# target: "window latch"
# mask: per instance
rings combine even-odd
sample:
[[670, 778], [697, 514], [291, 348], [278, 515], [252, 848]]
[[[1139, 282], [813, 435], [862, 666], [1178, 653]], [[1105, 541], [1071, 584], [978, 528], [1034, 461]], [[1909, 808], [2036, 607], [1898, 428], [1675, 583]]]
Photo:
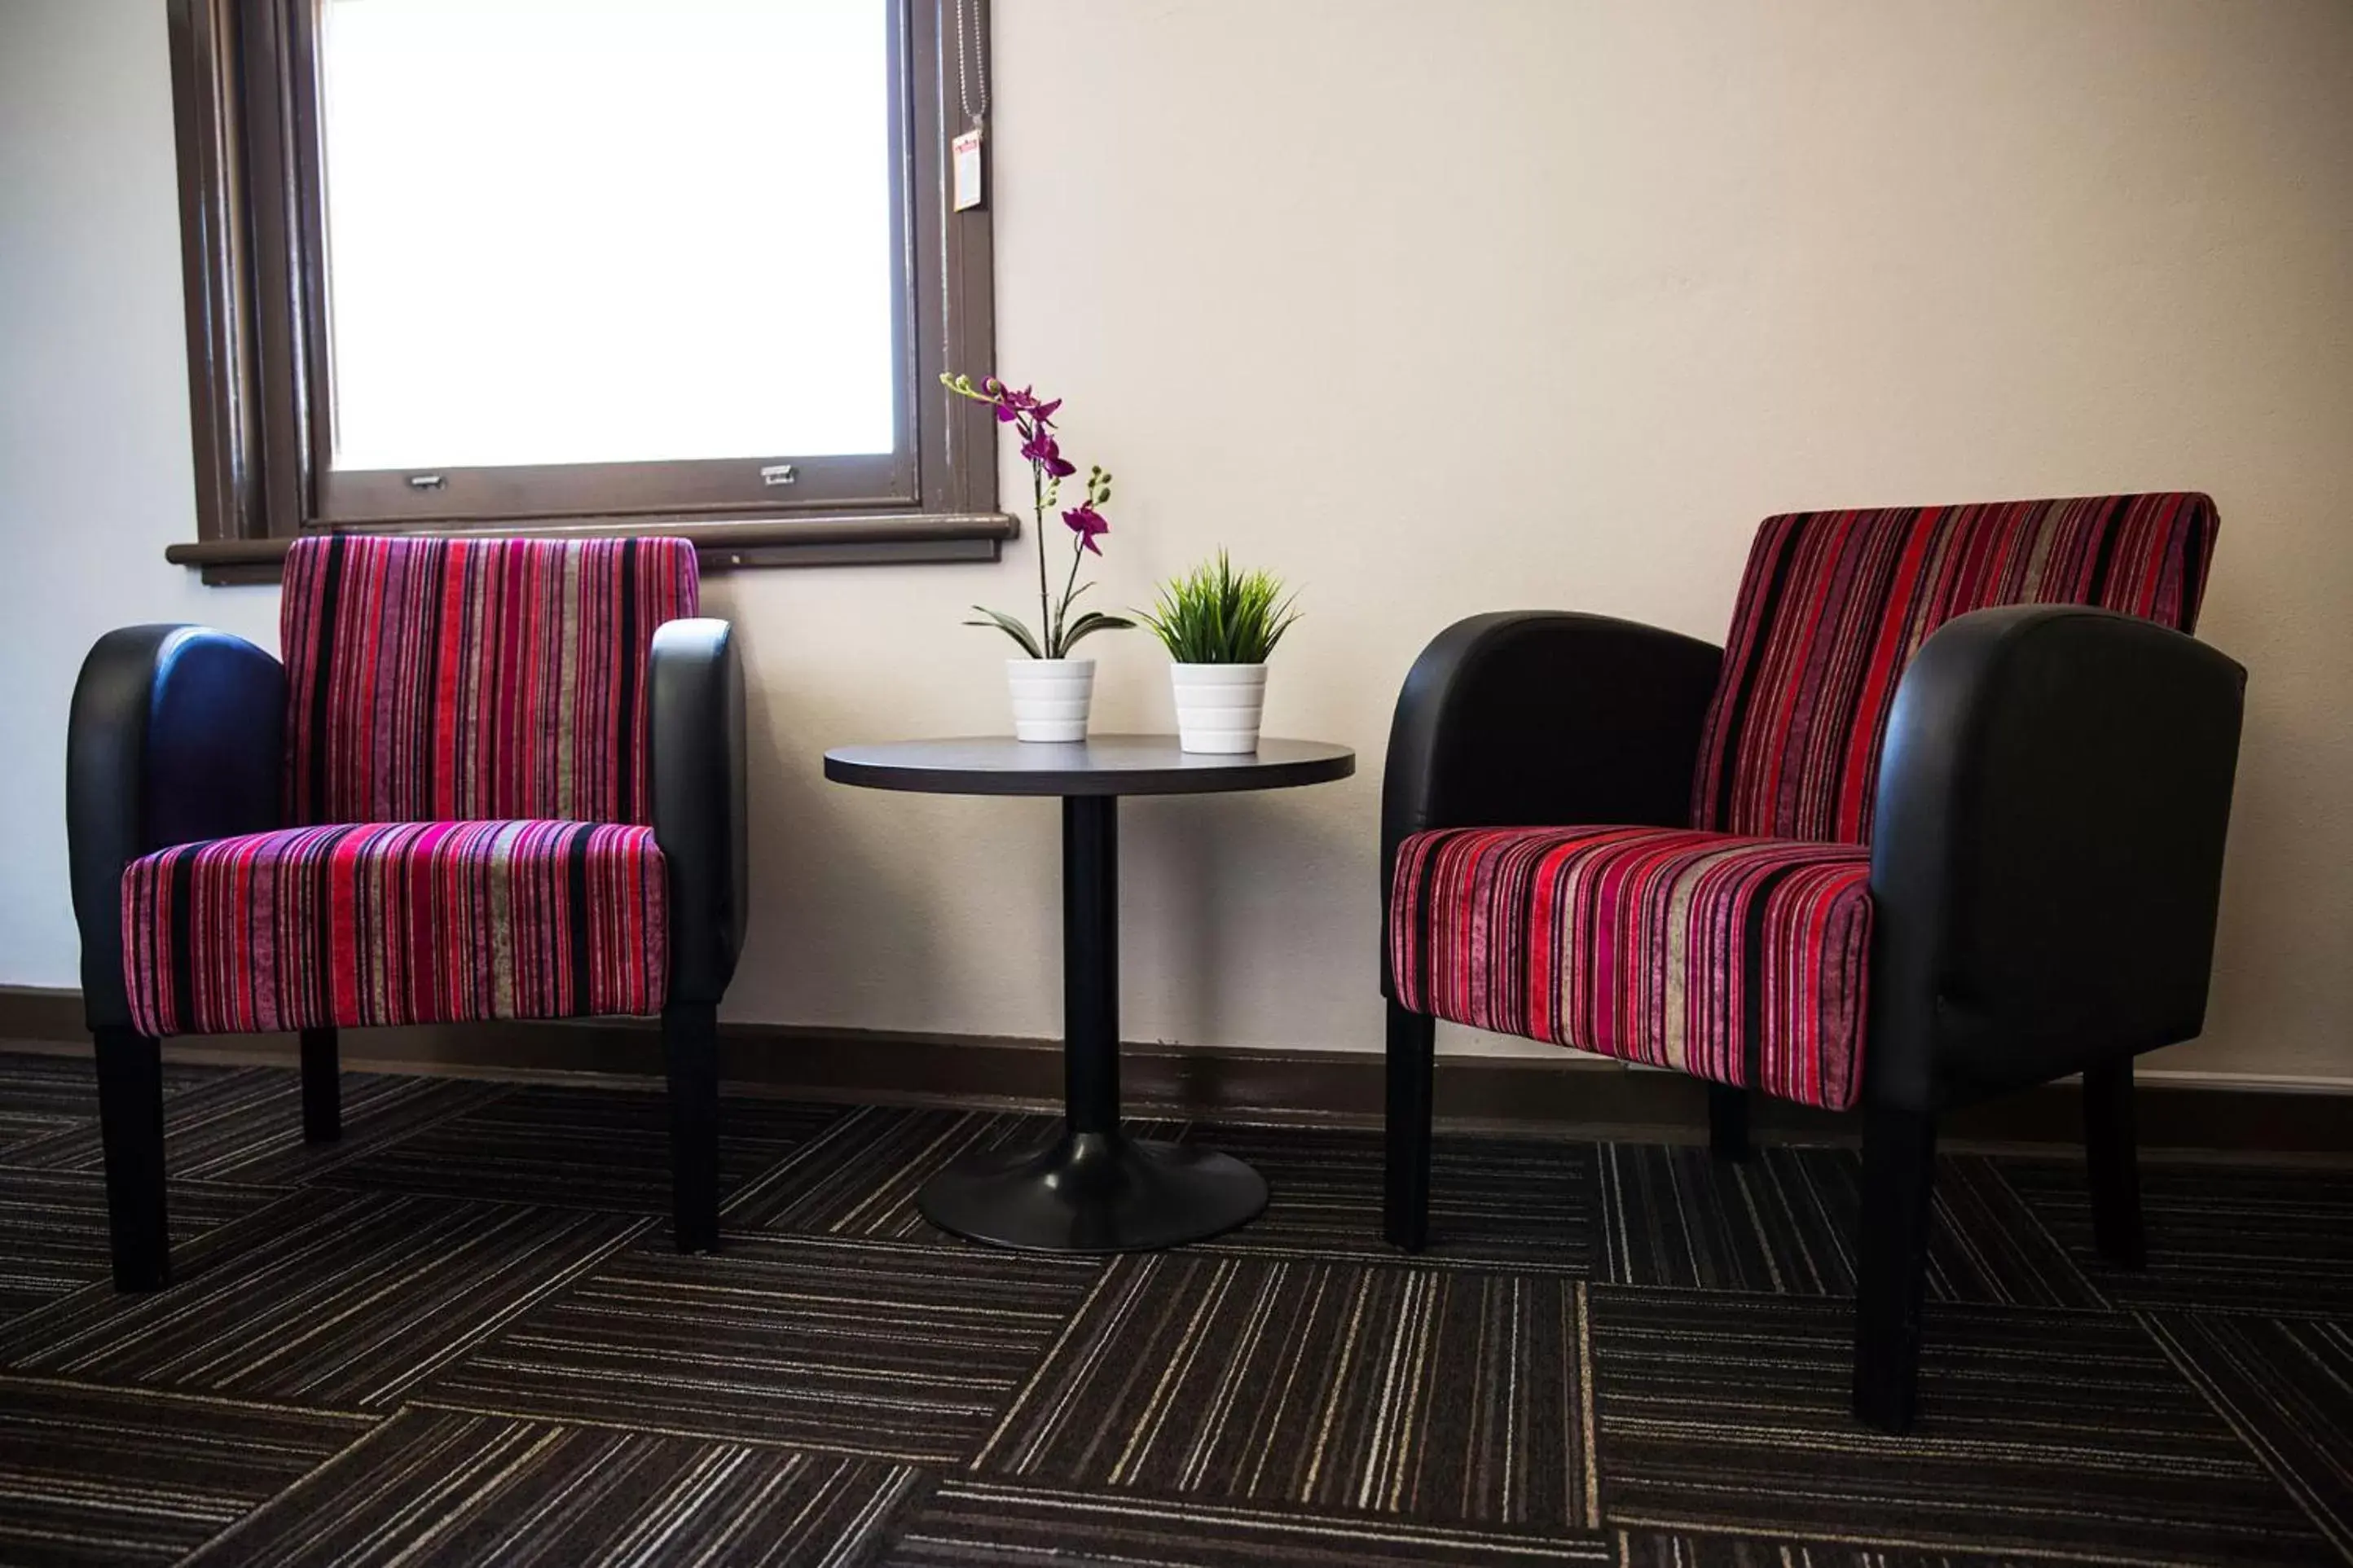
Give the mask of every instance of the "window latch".
[[758, 472], [764, 485], [769, 487], [791, 485], [797, 481], [797, 476], [794, 466], [788, 463], [762, 468]]

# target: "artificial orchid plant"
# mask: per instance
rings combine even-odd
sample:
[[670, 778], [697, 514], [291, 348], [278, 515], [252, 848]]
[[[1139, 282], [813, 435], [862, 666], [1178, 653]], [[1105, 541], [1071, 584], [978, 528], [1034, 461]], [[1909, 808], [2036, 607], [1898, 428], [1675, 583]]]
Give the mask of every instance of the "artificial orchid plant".
[[1071, 617], [1071, 604], [1092, 584], [1077, 581], [1084, 553], [1103, 553], [1097, 542], [1110, 528], [1101, 510], [1111, 499], [1112, 475], [1099, 466], [1090, 467], [1083, 500], [1076, 507], [1060, 510], [1061, 520], [1073, 534], [1071, 564], [1059, 600], [1050, 597], [1045, 546], [1045, 520], [1049, 510], [1059, 508], [1060, 483], [1077, 470], [1060, 453], [1052, 423], [1062, 399], [1041, 400], [1028, 387], [1017, 390], [991, 375], [976, 384], [967, 374], [942, 374], [942, 384], [955, 395], [992, 406], [998, 423], [1013, 425], [1022, 442], [1020, 454], [1031, 466], [1033, 483], [1033, 512], [1039, 542], [1039, 633], [1035, 636], [1022, 620], [983, 606], [972, 606], [984, 619], [965, 624], [1002, 629], [1033, 659], [1062, 659], [1079, 640], [1097, 631], [1132, 627], [1132, 620], [1096, 610]]

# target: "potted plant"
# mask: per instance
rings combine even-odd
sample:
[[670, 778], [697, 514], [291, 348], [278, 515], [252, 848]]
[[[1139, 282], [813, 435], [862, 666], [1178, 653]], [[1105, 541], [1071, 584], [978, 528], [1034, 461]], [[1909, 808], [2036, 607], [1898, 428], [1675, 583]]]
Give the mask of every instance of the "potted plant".
[[1215, 559], [1162, 585], [1155, 611], [1137, 613], [1170, 653], [1181, 750], [1193, 752], [1247, 753], [1256, 751], [1262, 715], [1267, 659], [1299, 615], [1279, 578], [1263, 570], [1238, 573], [1222, 549]]
[[1096, 610], [1071, 616], [1073, 602], [1092, 585], [1077, 580], [1083, 555], [1103, 553], [1097, 541], [1110, 531], [1101, 510], [1111, 499], [1112, 475], [1099, 466], [1089, 468], [1082, 502], [1060, 513], [1072, 537], [1071, 567], [1059, 599], [1050, 598], [1044, 518], [1060, 501], [1060, 486], [1077, 470], [1060, 453], [1051, 421], [1062, 400], [1040, 400], [1030, 388], [1016, 390], [991, 375], [976, 385], [967, 375], [941, 375], [942, 384], [954, 395], [992, 405], [998, 422], [1014, 426], [1033, 479], [1033, 517], [1038, 544], [1039, 617], [1036, 635], [1020, 619], [975, 605], [982, 619], [965, 624], [999, 628], [1019, 645], [1025, 657], [1006, 661], [1018, 740], [1028, 742], [1075, 742], [1086, 738], [1095, 661], [1069, 658], [1071, 647], [1096, 631], [1129, 628], [1133, 621]]

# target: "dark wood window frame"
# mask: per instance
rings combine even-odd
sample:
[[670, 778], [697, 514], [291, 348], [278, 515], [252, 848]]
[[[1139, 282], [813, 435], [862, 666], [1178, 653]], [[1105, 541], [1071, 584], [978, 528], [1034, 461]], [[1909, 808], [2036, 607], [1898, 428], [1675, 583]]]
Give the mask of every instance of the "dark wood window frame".
[[[987, 408], [949, 396], [936, 384], [944, 368], [978, 372], [993, 367], [992, 238], [988, 209], [950, 210], [944, 129], [959, 122], [955, 0], [893, 0], [892, 157], [902, 178], [893, 230], [894, 272], [904, 300], [894, 363], [902, 427], [898, 455], [801, 459], [790, 454], [722, 462], [598, 464], [565, 468], [449, 469], [441, 487], [415, 486], [406, 471], [332, 471], [324, 407], [329, 375], [315, 0], [169, 0], [198, 537], [167, 548], [167, 560], [202, 569], [206, 582], [272, 581], [291, 540], [318, 530], [574, 534], [659, 531], [693, 537], [709, 566], [993, 559], [1018, 525], [997, 506], [994, 420]], [[756, 471], [782, 461], [795, 465], [791, 495], [774, 495]], [[988, 37], [987, 0], [964, 0], [976, 9], [980, 39]]]

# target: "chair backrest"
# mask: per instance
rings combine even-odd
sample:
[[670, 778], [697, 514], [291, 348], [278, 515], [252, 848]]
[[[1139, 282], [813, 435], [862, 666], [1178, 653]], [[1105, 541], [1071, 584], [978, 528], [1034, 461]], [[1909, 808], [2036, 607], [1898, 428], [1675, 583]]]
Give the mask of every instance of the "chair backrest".
[[2218, 523], [2211, 500], [2199, 493], [2160, 493], [1943, 507], [1817, 512], [1770, 517], [1759, 528], [1746, 565], [1720, 680], [1707, 715], [1694, 793], [1693, 826], [1719, 832], [1861, 844], [1870, 841], [1880, 752], [1901, 673], [1916, 650], [1945, 621], [1977, 609], [2016, 604], [2074, 604], [2131, 614], [2186, 633], [2193, 630]]
[[663, 621], [696, 614], [699, 586], [692, 544], [669, 538], [563, 542], [337, 534], [298, 541], [286, 560], [280, 627], [288, 689], [286, 805], [291, 824], [536, 817], [641, 825], [649, 820], [646, 683], [651, 635]]

